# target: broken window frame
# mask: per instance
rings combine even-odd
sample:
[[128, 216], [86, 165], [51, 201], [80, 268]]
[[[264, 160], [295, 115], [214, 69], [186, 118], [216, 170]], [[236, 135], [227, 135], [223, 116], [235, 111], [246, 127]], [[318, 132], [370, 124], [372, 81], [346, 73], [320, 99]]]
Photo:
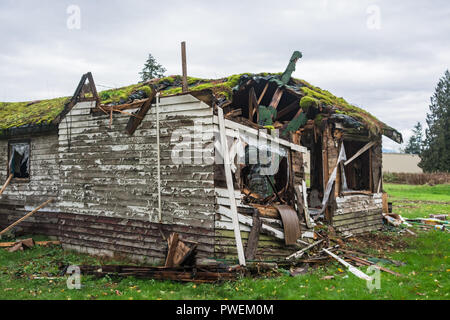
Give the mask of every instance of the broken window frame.
[[28, 177], [23, 178], [21, 177], [17, 177], [13, 176], [12, 181], [12, 182], [29, 183], [31, 178], [31, 142], [28, 138], [23, 140], [12, 140], [8, 141], [8, 154], [7, 165], [7, 169], [8, 177], [11, 173], [11, 166], [12, 154], [13, 146], [16, 145], [27, 144], [28, 146]]
[[[345, 175], [348, 188], [347, 190], [341, 190], [341, 192], [344, 196], [349, 195], [356, 193], [365, 193], [370, 194], [374, 193], [373, 187], [372, 166], [373, 166], [372, 161], [372, 150], [373, 146], [367, 150], [346, 166], [344, 166], [344, 172], [340, 173]], [[351, 139], [344, 139], [342, 143], [346, 146], [347, 159], [349, 159], [361, 149], [366, 143], [370, 142], [370, 139], [355, 140]], [[350, 174], [350, 176], [347, 172], [355, 168], [356, 163], [361, 165], [361, 172], [366, 171], [368, 176], [361, 177], [365, 180], [364, 183], [367, 184], [367, 188], [353, 189], [355, 182], [351, 180], [357, 178]], [[358, 144], [357, 148], [349, 148], [349, 144]], [[368, 166], [368, 169], [364, 164], [365, 162]], [[350, 149], [354, 152], [349, 152]]]

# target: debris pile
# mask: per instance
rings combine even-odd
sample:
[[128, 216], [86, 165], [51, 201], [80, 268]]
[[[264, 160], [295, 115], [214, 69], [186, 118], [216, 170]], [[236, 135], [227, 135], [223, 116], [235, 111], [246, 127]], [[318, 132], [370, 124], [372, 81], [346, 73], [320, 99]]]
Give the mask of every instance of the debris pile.
[[175, 267], [171, 268], [165, 267], [153, 267], [131, 266], [110, 265], [102, 266], [86, 266], [80, 266], [81, 274], [92, 275], [99, 277], [108, 276], [128, 277], [131, 276], [138, 278], [161, 280], [168, 280], [185, 282], [204, 283], [211, 283], [223, 281], [237, 280], [238, 274], [237, 270], [212, 267]]
[[[332, 228], [327, 231], [322, 229], [315, 233], [320, 239], [300, 250], [286, 257], [286, 261], [297, 266], [298, 264], [303, 264], [303, 268], [309, 264], [323, 263], [335, 260], [347, 268], [347, 270], [359, 278], [369, 281], [373, 279], [357, 268], [361, 266], [373, 266], [380, 270], [394, 275], [399, 277], [403, 275], [379, 265], [377, 263], [383, 260], [383, 262], [394, 263], [386, 259], [375, 258], [360, 251], [350, 250], [347, 240], [354, 236], [350, 234], [346, 236], [338, 237]], [[291, 268], [291, 275], [293, 276], [304, 273], [304, 270], [301, 270], [298, 268]]]
[[10, 252], [23, 251], [27, 249], [29, 249], [35, 246], [36, 245], [42, 246], [53, 245], [57, 245], [61, 244], [60, 241], [41, 241], [35, 242], [33, 238], [29, 238], [27, 239], [19, 240], [15, 242], [1, 242], [0, 244], [0, 248], [5, 248]]

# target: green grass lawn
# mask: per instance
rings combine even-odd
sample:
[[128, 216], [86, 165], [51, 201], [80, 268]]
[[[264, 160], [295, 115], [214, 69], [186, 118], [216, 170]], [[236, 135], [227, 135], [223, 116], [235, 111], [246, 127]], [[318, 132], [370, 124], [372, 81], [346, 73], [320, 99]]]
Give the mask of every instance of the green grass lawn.
[[[148, 280], [129, 278], [124, 279], [108, 278], [97, 279], [86, 276], [81, 277], [82, 286], [81, 290], [67, 290], [66, 277], [60, 276], [58, 266], [68, 264], [98, 264], [106, 262], [96, 258], [70, 252], [64, 252], [58, 247], [36, 247], [27, 251], [11, 253], [0, 249], [0, 299], [164, 299], [327, 299], [449, 299], [450, 287], [450, 269], [449, 260], [450, 236], [448, 232], [436, 231], [418, 232], [418, 237], [400, 235], [395, 231], [386, 231], [372, 236], [391, 239], [380, 248], [363, 248], [367, 252], [375, 256], [401, 261], [406, 264], [398, 267], [390, 263], [383, 266], [405, 275], [401, 278], [382, 272], [379, 290], [369, 291], [364, 281], [347, 272], [341, 265], [334, 263], [311, 269], [309, 273], [294, 277], [289, 276], [285, 270], [279, 270], [278, 274], [257, 278], [243, 278], [235, 282], [227, 282], [219, 284], [198, 284]], [[431, 187], [386, 185], [385, 189], [389, 192], [396, 208], [396, 204], [406, 200], [419, 201], [412, 204], [416, 207], [413, 211], [403, 207], [401, 215], [427, 217], [431, 213], [442, 213], [448, 205], [450, 189], [448, 185]], [[55, 277], [55, 279], [32, 279], [32, 275], [43, 277]], [[431, 205], [422, 201], [435, 201], [440, 203]], [[335, 276], [325, 281], [324, 276]], [[118, 261], [108, 261], [108, 263], [118, 263]], [[361, 267], [361, 271], [366, 271], [366, 267]]]
[[389, 193], [389, 201], [393, 203], [393, 212], [401, 215], [407, 218], [427, 217], [431, 214], [450, 214], [450, 184], [430, 186], [425, 185], [421, 186], [390, 184], [385, 184], [384, 187], [385, 191]]

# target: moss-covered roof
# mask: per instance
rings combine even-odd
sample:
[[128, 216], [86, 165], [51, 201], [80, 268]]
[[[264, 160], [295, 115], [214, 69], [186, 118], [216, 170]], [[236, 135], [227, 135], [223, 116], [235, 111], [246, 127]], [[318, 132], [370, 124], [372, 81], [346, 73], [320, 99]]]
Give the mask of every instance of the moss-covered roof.
[[11, 103], [5, 102], [0, 102], [0, 131], [5, 129], [25, 126], [34, 124], [38, 125], [50, 123], [52, 121], [63, 111], [65, 104], [71, 99], [67, 97], [58, 98], [47, 100], [24, 102], [15, 102]]
[[[366, 111], [349, 103], [342, 98], [337, 97], [327, 91], [314, 86], [303, 80], [292, 78], [287, 87], [300, 97], [300, 107], [306, 110], [311, 107], [326, 109], [328, 113], [353, 119], [362, 124], [373, 133], [384, 134], [397, 141], [401, 141], [401, 134], [394, 129], [388, 126]], [[51, 123], [63, 110], [71, 98], [66, 97], [47, 100], [30, 102], [0, 103], [0, 131], [11, 128], [34, 125], [43, 125]], [[146, 83], [140, 83], [120, 88], [101, 91], [99, 94], [102, 104], [110, 104], [115, 105], [127, 103], [137, 99], [141, 99], [149, 96], [153, 86], [164, 96], [182, 93], [182, 76], [171, 76], [159, 79], [154, 79]], [[281, 74], [265, 73], [254, 74], [244, 73], [218, 79], [207, 79], [188, 77], [188, 84], [190, 92], [201, 91], [207, 89], [211, 90], [215, 97], [220, 100], [231, 100], [234, 90], [251, 80], [258, 80], [262, 79], [274, 82], [280, 86], [284, 85], [278, 80]]]

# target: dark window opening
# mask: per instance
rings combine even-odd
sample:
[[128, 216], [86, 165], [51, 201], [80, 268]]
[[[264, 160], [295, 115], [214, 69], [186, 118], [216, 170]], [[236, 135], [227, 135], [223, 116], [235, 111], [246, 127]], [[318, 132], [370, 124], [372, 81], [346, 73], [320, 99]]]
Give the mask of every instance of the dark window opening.
[[[246, 165], [243, 166], [241, 173], [241, 178], [243, 185], [243, 189], [249, 191], [243, 193], [251, 192], [251, 196], [246, 199], [253, 203], [270, 204], [274, 202], [280, 202], [281, 198], [284, 202], [289, 202], [286, 196], [289, 186], [290, 172], [288, 156], [288, 152], [284, 148], [280, 147], [273, 150], [260, 150], [252, 146], [247, 145], [245, 149], [245, 161]], [[256, 159], [251, 160], [251, 154], [253, 151]], [[262, 149], [264, 149], [268, 146], [261, 145]]]
[[310, 209], [320, 209], [322, 205], [323, 194], [324, 192], [323, 183], [324, 185], [323, 176], [323, 163], [322, 140], [320, 136], [314, 133], [314, 129], [304, 130], [302, 137], [301, 144], [306, 147], [307, 147], [310, 152], [310, 170], [308, 200], [308, 205]]
[[9, 163], [8, 168], [9, 174], [13, 174], [13, 178], [22, 179], [30, 179], [30, 142], [21, 142], [19, 143], [9, 143]]
[[[370, 174], [371, 170], [370, 159], [370, 151], [368, 150], [355, 159], [345, 167], [345, 172], [347, 184], [349, 190], [366, 191], [370, 191]], [[367, 144], [367, 142], [351, 141], [344, 141], [344, 143], [347, 159], [349, 159], [354, 155], [362, 148]]]

